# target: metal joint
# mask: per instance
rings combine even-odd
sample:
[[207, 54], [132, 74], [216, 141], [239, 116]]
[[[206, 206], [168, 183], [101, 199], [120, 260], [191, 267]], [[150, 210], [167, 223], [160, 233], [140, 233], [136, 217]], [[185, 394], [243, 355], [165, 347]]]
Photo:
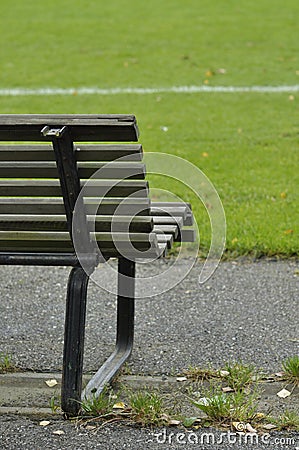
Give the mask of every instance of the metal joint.
[[56, 137], [60, 138], [63, 135], [67, 128], [68, 127], [64, 126], [60, 128], [50, 128], [50, 126], [46, 126], [42, 128], [41, 133], [44, 137]]

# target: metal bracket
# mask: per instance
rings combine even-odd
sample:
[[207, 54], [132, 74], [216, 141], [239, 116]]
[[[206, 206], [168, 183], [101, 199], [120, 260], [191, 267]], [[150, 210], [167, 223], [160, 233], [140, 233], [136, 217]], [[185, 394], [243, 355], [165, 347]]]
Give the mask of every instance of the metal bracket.
[[67, 128], [68, 127], [64, 126], [61, 128], [51, 128], [48, 126], [46, 126], [42, 128], [41, 133], [44, 137], [56, 137], [60, 138], [63, 135]]

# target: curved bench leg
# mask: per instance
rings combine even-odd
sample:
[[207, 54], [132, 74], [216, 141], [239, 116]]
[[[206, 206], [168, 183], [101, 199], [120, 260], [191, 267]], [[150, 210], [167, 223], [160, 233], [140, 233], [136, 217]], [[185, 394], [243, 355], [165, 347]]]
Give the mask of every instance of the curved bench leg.
[[131, 353], [133, 345], [134, 323], [134, 309], [135, 287], [135, 262], [128, 260], [124, 258], [120, 258], [118, 262], [118, 285], [117, 308], [117, 327], [116, 346], [114, 351], [89, 382], [82, 394], [82, 399], [97, 397], [103, 389], [113, 378], [118, 372], [123, 364], [129, 357]]
[[63, 365], [61, 397], [61, 406], [63, 411], [68, 415], [75, 415], [79, 412], [80, 408], [82, 385], [83, 356], [84, 350], [84, 341], [85, 325], [87, 289], [89, 277], [81, 267], [76, 267], [71, 270], [68, 283], [66, 307], [64, 344]]

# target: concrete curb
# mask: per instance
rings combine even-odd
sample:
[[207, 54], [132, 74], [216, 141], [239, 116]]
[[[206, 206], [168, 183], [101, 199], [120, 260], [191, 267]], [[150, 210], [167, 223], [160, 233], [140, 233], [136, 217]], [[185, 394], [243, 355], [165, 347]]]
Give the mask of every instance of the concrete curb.
[[[53, 396], [59, 401], [61, 385], [61, 374], [57, 373], [35, 373], [31, 372], [23, 373], [14, 373], [0, 374], [0, 414], [15, 414], [27, 416], [37, 415], [42, 416], [56, 415], [50, 407], [50, 401]], [[116, 391], [123, 385], [126, 389], [134, 391], [148, 389], [159, 389], [162, 393], [175, 394], [179, 392], [184, 392], [188, 385], [190, 385], [190, 381], [178, 381], [177, 377], [124, 375], [117, 378], [115, 385]], [[286, 407], [293, 402], [295, 395], [298, 400], [299, 388], [294, 389], [291, 396], [285, 399], [278, 398], [277, 393], [286, 386], [286, 382], [278, 381], [274, 381], [274, 378], [270, 378], [260, 382], [261, 394], [259, 404], [263, 409], [281, 407], [283, 403]], [[57, 384], [50, 388], [45, 382], [49, 380], [56, 380]], [[83, 381], [84, 385], [89, 380], [90, 375], [85, 375]], [[209, 382], [205, 382], [207, 387]]]

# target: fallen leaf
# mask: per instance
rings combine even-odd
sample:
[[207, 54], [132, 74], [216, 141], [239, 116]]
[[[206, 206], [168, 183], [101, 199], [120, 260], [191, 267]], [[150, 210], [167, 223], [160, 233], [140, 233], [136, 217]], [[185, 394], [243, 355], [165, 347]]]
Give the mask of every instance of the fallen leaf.
[[225, 377], [229, 375], [229, 372], [225, 370], [220, 370], [219, 374], [220, 374], [221, 377]]
[[247, 429], [245, 430], [251, 433], [257, 433], [257, 430], [256, 429], [252, 427], [250, 423], [247, 423], [245, 427]]
[[202, 155], [202, 156], [206, 158], [210, 155], [206, 152], [203, 152]]
[[56, 379], [51, 379], [44, 382], [48, 385], [47, 386], [51, 388], [57, 385], [58, 383]]
[[125, 409], [125, 407], [126, 407], [124, 402], [118, 402], [113, 405], [113, 409]]
[[237, 243], [238, 242], [238, 238], [233, 238], [231, 242], [233, 244]]
[[269, 424], [271, 423], [263, 425], [263, 429], [270, 430], [277, 428], [277, 426], [273, 424]]
[[162, 126], [160, 127], [163, 132], [167, 132], [168, 131], [168, 127], [166, 126]]
[[222, 390], [224, 392], [232, 392], [235, 390], [229, 386], [225, 386], [227, 387], [223, 387]]
[[206, 77], [210, 77], [214, 75], [214, 72], [212, 70], [208, 70], [205, 74]]
[[287, 234], [288, 235], [293, 233], [293, 230], [291, 229], [287, 229], [289, 230], [285, 230], [284, 233], [285, 234]]
[[209, 84], [209, 80], [207, 78], [205, 81], [204, 79], [204, 84]]
[[226, 69], [222, 68], [220, 68], [216, 71], [220, 74], [225, 74], [227, 72]]
[[97, 427], [92, 425], [88, 425], [84, 428], [87, 430], [93, 430], [97, 428]]
[[50, 421], [44, 420], [40, 422], [39, 425], [44, 427], [50, 424]]
[[284, 372], [278, 372], [274, 374], [276, 375], [275, 376], [279, 377], [283, 377], [284, 376]]
[[284, 388], [285, 389], [283, 389], [277, 393], [277, 397], [278, 396], [281, 398], [285, 398], [291, 395], [291, 392]]
[[285, 192], [281, 192], [280, 195], [281, 198], [284, 199], [287, 197], [287, 193]]
[[187, 381], [187, 378], [185, 377], [178, 377], [177, 376], [176, 381], [181, 382]]
[[63, 435], [66, 433], [62, 430], [57, 430], [52, 432], [54, 433], [52, 434], [59, 435]]
[[290, 101], [294, 101], [295, 97], [292, 95], [290, 95], [289, 98]]
[[181, 422], [179, 420], [171, 419], [169, 420], [168, 420], [167, 424], [170, 425], [176, 426], [180, 425]]

